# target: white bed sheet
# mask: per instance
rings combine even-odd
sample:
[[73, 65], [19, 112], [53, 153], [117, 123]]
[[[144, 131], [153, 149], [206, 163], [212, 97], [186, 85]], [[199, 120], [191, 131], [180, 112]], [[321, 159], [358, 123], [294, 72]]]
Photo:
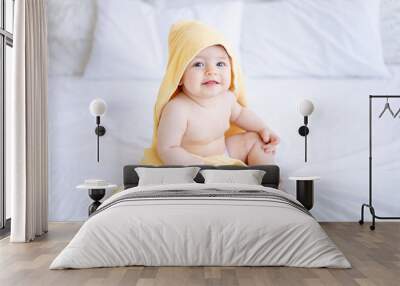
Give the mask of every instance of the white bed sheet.
[[[390, 66], [392, 78], [379, 80], [345, 79], [250, 79], [246, 80], [249, 106], [272, 128], [279, 134], [282, 140], [277, 153], [277, 164], [281, 167], [282, 187], [290, 193], [294, 193], [294, 184], [286, 179], [291, 175], [318, 175], [323, 178], [316, 183], [316, 201], [312, 212], [318, 220], [353, 221], [359, 219], [360, 203], [367, 199], [368, 177], [368, 95], [373, 94], [400, 94], [400, 66]], [[153, 108], [159, 85], [159, 81], [105, 81], [85, 80], [75, 77], [49, 77], [49, 178], [50, 182], [49, 205], [49, 219], [53, 221], [76, 220], [85, 219], [90, 201], [86, 194], [75, 190], [75, 186], [88, 178], [101, 178], [117, 184], [122, 184], [122, 166], [138, 163], [142, 156], [144, 148], [150, 145], [152, 136]], [[391, 192], [391, 186], [400, 184], [397, 177], [400, 167], [400, 136], [398, 120], [385, 119], [374, 123], [375, 184], [379, 184], [380, 189], [376, 191], [377, 206], [381, 211], [380, 215], [392, 215], [400, 212], [400, 206], [390, 202], [400, 200], [400, 192]], [[102, 121], [107, 131], [100, 141], [100, 163], [96, 162], [95, 120], [90, 114], [88, 108], [90, 101], [98, 96], [107, 102], [108, 110]], [[312, 99], [316, 109], [309, 119], [310, 134], [308, 142], [309, 163], [304, 164], [304, 140], [296, 131], [302, 123], [302, 118], [297, 109], [299, 102], [305, 98]], [[378, 114], [383, 107], [384, 101], [374, 104], [374, 114]], [[394, 109], [400, 108], [400, 102], [391, 101]]]

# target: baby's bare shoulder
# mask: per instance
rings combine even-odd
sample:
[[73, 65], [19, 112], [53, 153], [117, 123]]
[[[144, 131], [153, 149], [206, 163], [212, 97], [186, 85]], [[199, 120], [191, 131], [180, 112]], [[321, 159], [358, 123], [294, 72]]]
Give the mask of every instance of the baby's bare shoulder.
[[167, 103], [163, 109], [162, 113], [169, 113], [180, 114], [181, 116], [187, 113], [186, 111], [188, 107], [187, 99], [186, 101], [185, 98], [180, 95], [177, 95]]
[[183, 107], [189, 105], [189, 103], [186, 96], [185, 95], [181, 93], [182, 94], [179, 94], [170, 100], [167, 104], [168, 105], [176, 107]]

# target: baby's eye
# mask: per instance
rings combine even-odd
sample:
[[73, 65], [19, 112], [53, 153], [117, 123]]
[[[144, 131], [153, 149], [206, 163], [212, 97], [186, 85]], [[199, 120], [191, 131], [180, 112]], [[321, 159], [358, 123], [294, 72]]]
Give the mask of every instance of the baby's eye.
[[204, 67], [204, 63], [200, 62], [196, 62], [192, 65], [195, 67]]
[[217, 65], [219, 67], [225, 67], [226, 65], [226, 63], [224, 62], [218, 62]]

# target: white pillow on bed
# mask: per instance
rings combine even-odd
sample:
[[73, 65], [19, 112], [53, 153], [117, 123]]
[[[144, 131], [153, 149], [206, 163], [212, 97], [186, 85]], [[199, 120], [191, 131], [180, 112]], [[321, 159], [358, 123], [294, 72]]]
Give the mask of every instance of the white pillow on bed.
[[83, 72], [90, 53], [91, 45], [95, 23], [95, 0], [82, 0], [78, 1], [74, 0], [47, 0], [48, 55], [49, 65], [49, 76], [81, 76]]
[[266, 172], [262, 170], [224, 170], [207, 169], [199, 171], [204, 178], [206, 183], [215, 183], [244, 184], [257, 185], [261, 185], [264, 176]]
[[136, 167], [135, 170], [139, 177], [139, 186], [152, 185], [178, 184], [191, 183], [195, 183], [194, 179], [200, 169], [199, 167], [188, 167], [166, 168], [158, 168]]
[[186, 3], [186, 7], [170, 7], [167, 1], [163, 4], [153, 5], [140, 0], [121, 0], [117, 1], [105, 0], [98, 0], [97, 15], [97, 21], [90, 58], [85, 70], [85, 77], [91, 79], [162, 79], [167, 60], [168, 48], [168, 35], [171, 25], [181, 19], [192, 19], [201, 21], [222, 32], [230, 43], [236, 55], [239, 50], [241, 27], [242, 3], [238, 1], [219, 3], [202, 3], [198, 2], [193, 5]]
[[383, 48], [385, 61], [390, 64], [400, 64], [400, 0], [383, 0], [381, 6], [381, 25]]
[[92, 79], [126, 79], [130, 78], [141, 79], [159, 79], [162, 75], [162, 61], [161, 48], [155, 19], [156, 15], [156, 9], [151, 5], [139, 0], [121, 0], [117, 1], [103, 0], [98, 0], [97, 5], [97, 20], [90, 58], [85, 70], [84, 77]]
[[210, 2], [204, 1], [192, 1], [183, 5], [168, 1], [157, 1], [158, 13], [158, 25], [163, 53], [163, 60], [165, 64], [168, 56], [168, 36], [171, 25], [180, 20], [198, 20], [212, 27], [221, 33], [230, 44], [238, 61], [240, 56], [239, 54], [241, 37], [243, 3], [240, 1], [224, 1], [220, 2], [214, 1]]
[[281, 1], [251, 2], [246, 5], [243, 12], [242, 49], [242, 59], [244, 71], [248, 76], [257, 77], [274, 76], [281, 77], [346, 77], [350, 76], [361, 77], [384, 77], [389, 75], [383, 59], [380, 31], [380, 0], [332, 0], [328, 1], [314, 0], [287, 0]]

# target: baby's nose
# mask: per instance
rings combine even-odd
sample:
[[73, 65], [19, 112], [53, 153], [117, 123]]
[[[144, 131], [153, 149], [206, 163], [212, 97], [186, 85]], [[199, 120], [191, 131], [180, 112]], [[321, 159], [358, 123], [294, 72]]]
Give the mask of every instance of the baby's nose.
[[206, 71], [206, 75], [211, 75], [216, 74], [216, 70], [214, 69], [209, 69]]

